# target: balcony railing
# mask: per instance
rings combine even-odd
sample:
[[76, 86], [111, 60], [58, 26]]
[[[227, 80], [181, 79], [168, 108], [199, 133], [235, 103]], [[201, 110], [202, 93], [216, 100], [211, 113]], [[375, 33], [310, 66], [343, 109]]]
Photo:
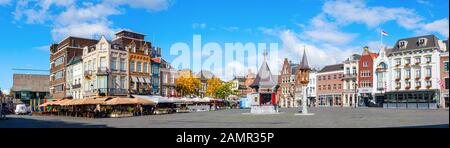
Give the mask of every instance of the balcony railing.
[[345, 74], [344, 77], [344, 79], [352, 79], [357, 78], [357, 74]]
[[84, 75], [85, 77], [92, 76], [92, 71], [90, 70], [86, 70], [84, 73]]
[[76, 89], [81, 88], [81, 84], [74, 84], [76, 85], [72, 85], [72, 89]]
[[97, 75], [108, 75], [109, 71], [110, 72], [108, 68], [106, 67], [99, 67], [97, 71]]
[[98, 88], [97, 95], [100, 96], [107, 96], [105, 95], [112, 96], [126, 96], [128, 94], [128, 90], [124, 89], [108, 88], [100, 88], [99, 90]]

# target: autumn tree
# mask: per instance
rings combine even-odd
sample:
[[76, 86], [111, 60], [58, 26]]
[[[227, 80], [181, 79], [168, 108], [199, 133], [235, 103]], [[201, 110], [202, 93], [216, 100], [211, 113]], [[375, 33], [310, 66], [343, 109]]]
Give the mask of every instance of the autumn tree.
[[195, 94], [197, 94], [198, 91], [201, 87], [201, 81], [193, 76], [191, 72], [190, 74], [183, 76], [179, 78], [175, 81], [176, 89], [182, 96], [191, 96]]
[[218, 78], [212, 78], [207, 81], [207, 85], [206, 96], [212, 97], [215, 98], [217, 97], [215, 96], [217, 91], [222, 85], [222, 83], [220, 79]]

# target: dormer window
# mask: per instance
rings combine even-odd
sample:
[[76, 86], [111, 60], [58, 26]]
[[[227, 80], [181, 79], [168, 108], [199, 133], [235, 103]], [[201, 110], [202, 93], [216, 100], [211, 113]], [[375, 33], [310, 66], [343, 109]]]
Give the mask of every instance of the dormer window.
[[102, 43], [100, 49], [102, 50], [106, 50], [107, 46], [106, 48], [106, 44]]
[[418, 40], [418, 44], [421, 48], [422, 47], [426, 46], [427, 42], [427, 39], [425, 38], [421, 38]]
[[399, 48], [403, 49], [406, 48], [407, 45], [407, 41], [400, 41], [399, 44]]

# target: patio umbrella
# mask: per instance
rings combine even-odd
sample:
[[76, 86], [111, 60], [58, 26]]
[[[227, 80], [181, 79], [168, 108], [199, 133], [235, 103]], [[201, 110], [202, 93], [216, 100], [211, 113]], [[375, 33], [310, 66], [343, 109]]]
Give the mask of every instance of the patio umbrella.
[[107, 101], [106, 101], [105, 105], [128, 105], [135, 104], [133, 100], [130, 98], [113, 98], [111, 99]]
[[135, 98], [131, 100], [135, 103], [133, 104], [148, 105], [155, 105], [156, 103], [147, 99], [139, 98]]

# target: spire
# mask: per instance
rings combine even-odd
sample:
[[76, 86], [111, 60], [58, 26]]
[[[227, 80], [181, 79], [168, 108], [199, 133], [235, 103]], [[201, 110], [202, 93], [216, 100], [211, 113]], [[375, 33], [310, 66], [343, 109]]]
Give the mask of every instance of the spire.
[[307, 57], [306, 52], [306, 47], [304, 47], [304, 51], [302, 59], [300, 64], [299, 69], [309, 70], [311, 68], [309, 66]]

